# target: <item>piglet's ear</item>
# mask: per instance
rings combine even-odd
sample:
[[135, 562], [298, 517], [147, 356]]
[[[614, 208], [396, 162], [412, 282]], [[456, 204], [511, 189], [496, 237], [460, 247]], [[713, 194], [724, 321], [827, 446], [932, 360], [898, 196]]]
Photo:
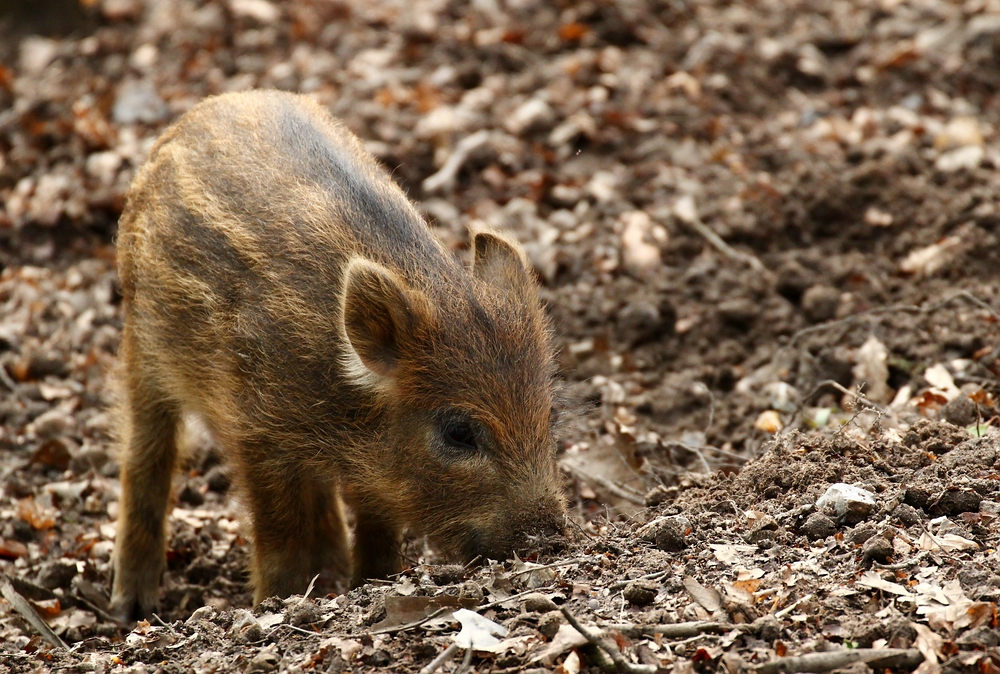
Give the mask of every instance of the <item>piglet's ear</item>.
[[401, 346], [416, 328], [426, 301], [419, 293], [409, 289], [395, 273], [376, 263], [360, 258], [356, 258], [347, 263], [343, 291], [343, 329], [348, 341], [348, 374], [364, 380], [366, 374], [375, 375], [378, 380], [393, 375], [399, 363]]
[[482, 281], [506, 291], [522, 294], [533, 291], [534, 285], [524, 253], [520, 246], [513, 240], [496, 232], [488, 231], [474, 232], [472, 242], [474, 251], [473, 274]]

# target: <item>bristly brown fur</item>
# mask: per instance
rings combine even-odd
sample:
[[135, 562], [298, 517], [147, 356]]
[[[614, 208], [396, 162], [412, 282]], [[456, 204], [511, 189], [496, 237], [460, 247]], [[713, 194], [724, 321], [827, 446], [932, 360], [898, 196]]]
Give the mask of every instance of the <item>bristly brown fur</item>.
[[[324, 567], [352, 577], [353, 584], [397, 572], [400, 528], [423, 532], [443, 551], [464, 557], [504, 557], [523, 546], [527, 534], [561, 529], [564, 511], [550, 430], [553, 389], [549, 328], [522, 251], [514, 241], [490, 231], [473, 232], [474, 264], [470, 272], [436, 241], [409, 201], [352, 135], [309, 98], [276, 92], [253, 92], [215, 97], [202, 102], [162, 135], [134, 181], [119, 227], [118, 250], [124, 314], [120, 413], [122, 496], [114, 563], [113, 607], [125, 619], [152, 612], [165, 562], [165, 523], [182, 415], [193, 412], [205, 420], [229, 459], [249, 506], [254, 547], [251, 572], [255, 600], [303, 591], [312, 575]], [[340, 502], [352, 508], [356, 522], [352, 551]]]

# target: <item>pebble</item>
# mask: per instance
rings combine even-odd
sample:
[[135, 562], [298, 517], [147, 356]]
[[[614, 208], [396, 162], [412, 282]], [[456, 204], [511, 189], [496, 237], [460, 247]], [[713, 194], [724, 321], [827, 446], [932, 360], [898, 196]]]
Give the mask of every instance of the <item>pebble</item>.
[[523, 598], [523, 603], [526, 610], [531, 612], [546, 613], [557, 610], [557, 606], [553, 600], [541, 593], [530, 593]]
[[78, 572], [78, 568], [76, 563], [68, 560], [60, 559], [44, 563], [40, 570], [38, 578], [38, 585], [47, 589], [53, 590], [59, 588], [68, 588]]
[[892, 516], [901, 522], [904, 526], [909, 527], [920, 523], [923, 519], [917, 509], [906, 503], [901, 503], [895, 507], [892, 512]]
[[127, 81], [119, 85], [115, 102], [112, 109], [112, 117], [117, 124], [132, 124], [138, 122], [150, 124], [162, 121], [169, 115], [169, 110], [151, 82], [143, 80], [141, 81]]
[[800, 531], [811, 541], [820, 540], [836, 533], [837, 527], [833, 519], [821, 513], [813, 512], [802, 526]]
[[862, 521], [870, 514], [875, 504], [875, 496], [871, 492], [852, 485], [841, 483], [837, 483], [830, 486], [824, 494], [817, 500], [816, 505], [822, 509], [832, 509], [841, 520], [850, 524]]
[[640, 579], [629, 582], [625, 587], [623, 593], [625, 599], [633, 606], [646, 606], [652, 604], [656, 597], [660, 585], [654, 581], [646, 579]]
[[983, 147], [976, 145], [971, 145], [954, 149], [946, 152], [940, 155], [935, 162], [935, 168], [940, 171], [947, 173], [956, 172], [963, 169], [970, 170], [977, 168], [981, 163], [985, 155]]
[[977, 420], [977, 406], [968, 395], [958, 395], [946, 404], [941, 410], [941, 415], [944, 420], [957, 426], [964, 427], [974, 424]]
[[557, 611], [552, 611], [542, 615], [539, 619], [538, 624], [538, 631], [549, 640], [558, 632], [560, 626], [564, 623], [564, 619], [561, 613]]
[[931, 514], [937, 516], [941, 515], [954, 516], [969, 512], [977, 512], [983, 499], [978, 493], [973, 490], [965, 488], [948, 488], [931, 507]]
[[255, 655], [251, 660], [247, 672], [269, 672], [278, 668], [279, 664], [279, 658], [275, 653], [269, 650], [262, 650]]
[[666, 551], [679, 551], [684, 549], [687, 544], [685, 537], [691, 526], [690, 522], [687, 518], [680, 516], [664, 516], [656, 519], [640, 528], [637, 532], [638, 537], [653, 543], [660, 549]]
[[870, 567], [874, 561], [883, 564], [888, 564], [893, 553], [893, 548], [891, 542], [883, 536], [879, 535], [873, 537], [866, 542], [863, 548], [862, 557], [862, 567]]
[[832, 287], [819, 284], [808, 288], [803, 294], [801, 301], [802, 310], [811, 321], [822, 322], [833, 319], [836, 315], [841, 299], [841, 292]]

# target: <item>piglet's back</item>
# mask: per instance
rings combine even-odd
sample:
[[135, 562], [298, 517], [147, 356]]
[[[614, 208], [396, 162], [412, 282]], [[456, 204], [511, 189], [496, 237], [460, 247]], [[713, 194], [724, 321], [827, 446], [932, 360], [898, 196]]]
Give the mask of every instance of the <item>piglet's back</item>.
[[[468, 285], [459, 263], [442, 249], [405, 196], [351, 133], [308, 98], [261, 91], [218, 96], [199, 104], [157, 142], [146, 165], [135, 180], [118, 236], [119, 265], [124, 295], [137, 319], [149, 352], [160, 355], [166, 379], [207, 382], [219, 378], [219, 365], [234, 354], [246, 361], [238, 366], [247, 374], [261, 377], [260, 367], [285, 368], [284, 381], [315, 372], [316, 359], [328, 371], [335, 366], [340, 335], [337, 330], [343, 269], [349, 259], [358, 255], [399, 273], [414, 289]], [[188, 400], [204, 395], [203, 385], [199, 391], [177, 391]], [[254, 362], [262, 349], [269, 354]]]

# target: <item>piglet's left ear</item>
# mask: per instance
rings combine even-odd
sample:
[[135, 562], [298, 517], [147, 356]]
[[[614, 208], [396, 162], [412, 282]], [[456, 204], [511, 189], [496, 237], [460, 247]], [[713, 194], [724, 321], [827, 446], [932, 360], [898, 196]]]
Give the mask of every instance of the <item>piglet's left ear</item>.
[[501, 290], [522, 294], [533, 291], [535, 286], [525, 254], [519, 244], [512, 239], [499, 233], [491, 231], [474, 232], [472, 241], [474, 253], [473, 272], [475, 277]]

